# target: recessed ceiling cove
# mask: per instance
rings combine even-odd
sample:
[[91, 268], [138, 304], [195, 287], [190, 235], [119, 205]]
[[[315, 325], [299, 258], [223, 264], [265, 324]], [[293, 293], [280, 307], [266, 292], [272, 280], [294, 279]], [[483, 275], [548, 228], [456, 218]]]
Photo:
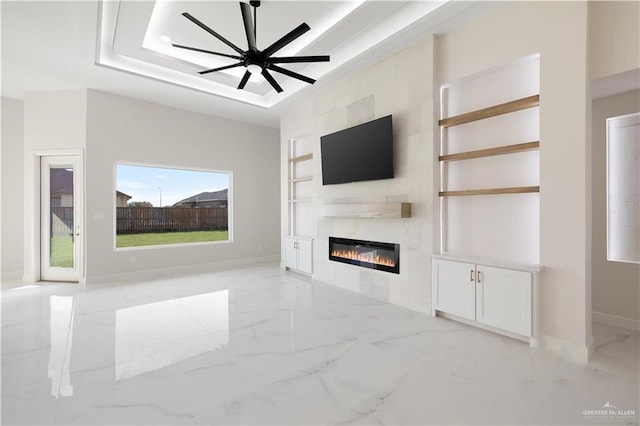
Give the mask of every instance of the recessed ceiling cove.
[[[277, 58], [298, 56], [321, 58], [331, 57], [331, 61], [287, 62], [286, 69], [291, 73], [264, 72], [255, 68], [252, 73], [243, 65], [230, 66], [242, 61], [236, 57], [243, 57], [231, 44], [243, 51], [251, 51], [249, 36], [245, 28], [246, 12], [241, 13], [240, 1], [162, 1], [150, 2], [128, 1], [103, 1], [100, 6], [97, 56], [96, 64], [266, 108], [274, 106], [335, 69], [343, 65], [442, 5], [443, 2], [356, 1], [289, 1], [263, 0], [257, 11], [257, 21], [250, 20], [258, 47], [267, 50], [290, 32], [305, 23], [310, 27], [277, 50]], [[192, 49], [179, 48], [175, 45], [186, 46], [221, 54], [212, 54]], [[216, 37], [204, 27], [210, 28], [223, 37]], [[294, 78], [301, 75], [308, 79]], [[218, 71], [201, 73], [208, 70]]]

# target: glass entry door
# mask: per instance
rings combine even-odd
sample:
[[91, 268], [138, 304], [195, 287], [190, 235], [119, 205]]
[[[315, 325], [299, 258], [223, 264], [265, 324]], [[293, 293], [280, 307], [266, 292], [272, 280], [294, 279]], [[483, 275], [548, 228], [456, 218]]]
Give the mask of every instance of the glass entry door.
[[83, 193], [79, 189], [80, 180], [77, 172], [79, 160], [77, 156], [42, 156], [41, 162], [41, 279], [47, 281], [63, 281], [78, 282], [80, 278], [81, 251], [80, 226], [80, 203], [79, 194]]

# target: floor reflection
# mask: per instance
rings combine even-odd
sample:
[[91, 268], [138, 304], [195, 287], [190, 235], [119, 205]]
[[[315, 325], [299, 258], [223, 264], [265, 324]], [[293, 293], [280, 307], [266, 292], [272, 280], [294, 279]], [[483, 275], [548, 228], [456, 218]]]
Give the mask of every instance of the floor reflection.
[[73, 396], [73, 388], [70, 377], [70, 359], [73, 337], [74, 309], [74, 297], [50, 296], [50, 342], [51, 346], [48, 369], [48, 376], [51, 381], [51, 394], [56, 398]]
[[207, 352], [220, 349], [229, 342], [229, 290], [179, 298], [116, 310], [115, 344], [115, 370], [116, 380], [123, 380], [156, 370]]

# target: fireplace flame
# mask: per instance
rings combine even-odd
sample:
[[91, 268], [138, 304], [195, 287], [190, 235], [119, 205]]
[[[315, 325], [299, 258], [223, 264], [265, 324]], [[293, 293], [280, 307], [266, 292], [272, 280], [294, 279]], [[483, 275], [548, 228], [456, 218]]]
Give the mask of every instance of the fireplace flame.
[[363, 262], [387, 266], [390, 267], [395, 267], [395, 263], [393, 260], [378, 254], [373, 255], [372, 253], [362, 253], [355, 250], [332, 250], [331, 255], [335, 257], [338, 257], [351, 260], [355, 260]]

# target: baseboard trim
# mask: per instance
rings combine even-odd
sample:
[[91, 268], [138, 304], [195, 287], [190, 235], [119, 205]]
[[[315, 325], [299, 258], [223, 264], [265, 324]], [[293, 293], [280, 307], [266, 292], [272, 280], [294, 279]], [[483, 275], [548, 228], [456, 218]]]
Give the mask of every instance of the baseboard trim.
[[588, 341], [586, 346], [587, 350], [587, 358], [590, 359], [595, 349], [595, 341], [593, 335], [591, 335]]
[[18, 281], [22, 280], [22, 271], [19, 270], [15, 271], [4, 271], [3, 269], [1, 279], [3, 281]]
[[601, 312], [593, 311], [592, 316], [593, 321], [599, 323], [617, 327], [638, 332], [640, 332], [640, 320], [609, 314]]
[[541, 336], [539, 343], [539, 347], [569, 361], [585, 365], [588, 363], [590, 354], [593, 350], [593, 336], [589, 340], [584, 346], [576, 344], [566, 340], [551, 336]]
[[168, 275], [185, 274], [189, 275], [201, 273], [213, 272], [223, 268], [247, 266], [259, 264], [278, 262], [280, 261], [280, 256], [266, 256], [262, 257], [237, 259], [201, 264], [156, 269], [121, 273], [100, 275], [86, 278], [86, 285], [106, 283], [114, 281], [129, 281], [145, 279], [152, 279], [162, 277], [167, 277]]
[[32, 274], [26, 274], [22, 276], [22, 282], [25, 283], [33, 283], [38, 282], [38, 278], [36, 275]]

